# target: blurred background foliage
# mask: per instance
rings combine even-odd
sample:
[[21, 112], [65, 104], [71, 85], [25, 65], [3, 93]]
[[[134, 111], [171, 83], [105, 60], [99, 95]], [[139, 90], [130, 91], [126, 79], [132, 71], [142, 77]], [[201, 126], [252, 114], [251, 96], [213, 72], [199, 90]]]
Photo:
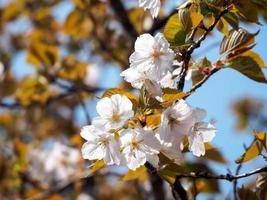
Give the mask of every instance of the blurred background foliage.
[[[137, 7], [137, 0], [127, 1], [69, 0], [1, 0], [0, 13], [0, 59], [3, 71], [0, 75], [0, 183], [0, 199], [47, 199], [51, 200], [72, 199], [86, 200], [94, 198], [99, 199], [151, 199], [150, 190], [155, 195], [155, 199], [160, 199], [160, 190], [156, 188], [162, 186], [161, 180], [154, 180], [144, 169], [134, 174], [129, 173], [122, 179], [125, 169], [106, 169], [92, 176], [80, 179], [85, 174], [89, 173], [89, 163], [84, 163], [80, 156], [80, 149], [83, 142], [79, 134], [81, 125], [77, 116], [77, 108], [82, 109], [89, 125], [92, 111], [84, 103], [99, 96], [107, 87], [114, 87], [111, 80], [104, 80], [109, 84], [102, 84], [100, 80], [106, 79], [109, 66], [116, 66], [121, 70], [128, 68], [128, 58], [133, 50], [133, 43], [138, 35], [145, 32], [153, 33], [162, 29], [168, 17], [175, 12], [174, 7], [168, 12], [161, 10], [159, 18], [153, 21], [148, 13]], [[245, 97], [240, 99], [232, 105], [233, 112], [236, 117], [236, 131], [243, 131], [247, 129], [262, 131], [267, 129], [266, 103], [264, 99], [255, 99], [251, 97]], [[220, 22], [216, 28], [224, 34], [229, 34], [230, 26], [238, 26], [238, 20], [245, 24], [250, 23], [260, 23], [264, 25], [267, 18], [267, 0], [246, 0], [235, 1], [238, 14], [229, 16]], [[187, 169], [194, 171], [213, 171], [206, 159], [225, 164], [226, 160], [218, 150], [210, 147], [205, 157], [191, 163], [187, 163]], [[217, 181], [197, 179], [197, 192], [218, 193], [220, 189]], [[18, 56], [22, 51], [31, 73], [24, 75], [24, 63], [20, 63], [20, 69], [11, 68]], [[245, 188], [239, 189], [241, 199], [255, 199], [252, 189], [256, 187], [252, 184], [247, 184]], [[72, 9], [63, 20], [56, 16], [61, 13], [62, 5], [69, 4]], [[131, 89], [130, 85], [122, 82], [116, 87], [127, 90]], [[209, 8], [217, 7], [216, 1], [204, 1]], [[188, 189], [193, 194], [194, 187], [188, 182]], [[171, 1], [161, 1], [166, 7]], [[93, 170], [103, 167], [100, 162]], [[201, 36], [201, 29], [196, 37]], [[204, 22], [209, 24], [209, 18]], [[177, 1], [177, 5], [182, 2]], [[171, 198], [171, 194], [166, 199]]]

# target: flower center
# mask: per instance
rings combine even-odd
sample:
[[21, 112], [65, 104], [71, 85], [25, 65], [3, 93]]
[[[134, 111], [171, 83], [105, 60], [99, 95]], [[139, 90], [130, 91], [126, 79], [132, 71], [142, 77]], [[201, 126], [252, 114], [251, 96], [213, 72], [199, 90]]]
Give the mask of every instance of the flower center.
[[133, 138], [130, 144], [132, 150], [133, 149], [138, 149], [138, 147], [139, 141], [135, 138]]
[[108, 146], [107, 145], [109, 141], [107, 138], [100, 138], [99, 141], [100, 144], [104, 146]]
[[179, 124], [179, 120], [176, 120], [178, 119], [171, 117], [173, 116], [168, 116], [169, 125], [171, 128], [172, 129], [176, 128], [174, 127], [177, 126]]
[[120, 115], [116, 114], [113, 114], [111, 118], [111, 121], [114, 122], [118, 122], [120, 119]]
[[158, 61], [159, 60], [161, 55], [162, 55], [162, 52], [161, 52], [157, 50], [155, 50], [152, 55], [152, 56], [154, 60], [154, 62]]

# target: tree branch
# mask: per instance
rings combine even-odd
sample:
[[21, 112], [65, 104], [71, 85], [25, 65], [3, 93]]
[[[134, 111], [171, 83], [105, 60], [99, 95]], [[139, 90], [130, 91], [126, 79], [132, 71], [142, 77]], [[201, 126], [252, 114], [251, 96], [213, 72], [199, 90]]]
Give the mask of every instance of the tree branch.
[[175, 199], [176, 200], [188, 200], [187, 192], [186, 191], [183, 187], [179, 180], [179, 178], [180, 177], [176, 176], [175, 181], [172, 187], [172, 190], [173, 196]]
[[198, 173], [192, 172], [188, 174], [185, 174], [177, 175], [178, 178], [192, 178], [199, 179], [197, 178], [212, 179], [225, 180], [231, 182], [235, 180], [240, 179], [251, 176], [252, 175], [257, 174], [263, 172], [267, 172], [267, 166], [264, 166], [266, 167], [256, 169], [256, 170], [251, 171], [243, 174], [237, 175], [225, 174], [227, 175], [214, 175], [207, 173], [201, 173], [203, 172]]
[[186, 99], [188, 97], [199, 88], [214, 74], [220, 70], [222, 68], [215, 68], [211, 70], [209, 74], [205, 76], [202, 80], [195, 85], [188, 91], [186, 93], [187, 95], [182, 99]]
[[213, 30], [221, 18], [224, 14], [228, 13], [230, 6], [228, 6], [216, 16], [214, 21], [212, 25], [210, 27], [206, 28], [204, 33], [195, 43], [191, 45], [183, 55], [184, 59], [183, 70], [181, 78], [178, 84], [178, 89], [182, 91], [184, 87], [185, 78], [188, 70], [189, 64], [189, 62], [191, 58], [191, 56], [195, 49], [199, 48], [201, 44], [206, 38], [209, 33]]
[[122, 0], [110, 0], [110, 4], [113, 9], [115, 14], [126, 32], [130, 35], [133, 41], [138, 37], [138, 34], [135, 28], [131, 22], [128, 16], [128, 14], [121, 1]]

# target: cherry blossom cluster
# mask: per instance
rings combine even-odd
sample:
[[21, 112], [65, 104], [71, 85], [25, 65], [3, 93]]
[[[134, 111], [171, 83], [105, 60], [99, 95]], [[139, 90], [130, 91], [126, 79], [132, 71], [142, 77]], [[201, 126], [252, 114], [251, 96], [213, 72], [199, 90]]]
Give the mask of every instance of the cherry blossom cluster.
[[213, 124], [202, 121], [205, 118], [206, 112], [200, 108], [192, 109], [183, 99], [177, 102], [162, 113], [161, 122], [160, 126], [155, 131], [148, 127], [141, 127], [137, 126], [133, 128], [129, 128], [127, 122], [134, 117], [133, 103], [125, 96], [118, 94], [109, 97], [103, 97], [97, 104], [97, 111], [100, 115], [92, 120], [92, 124], [82, 128], [81, 135], [87, 141], [82, 148], [82, 154], [84, 159], [95, 160], [104, 160], [107, 165], [125, 165], [130, 169], [134, 170], [148, 162], [157, 168], [159, 163], [159, 159], [158, 154], [161, 153], [180, 164], [182, 157], [183, 139], [187, 136], [189, 143], [189, 149], [195, 156], [200, 156], [205, 154], [205, 148], [204, 143], [211, 141], [215, 135], [216, 130]]
[[[97, 104], [96, 108], [99, 115], [92, 120], [92, 124], [82, 128], [81, 135], [86, 141], [82, 148], [82, 155], [84, 159], [95, 160], [104, 160], [106, 165], [122, 165], [126, 166], [130, 169], [134, 170], [148, 162], [156, 168], [160, 165], [159, 156], [160, 152], [179, 165], [183, 159], [182, 152], [185, 139], [189, 142], [188, 149], [196, 156], [201, 156], [205, 154], [205, 143], [209, 142], [214, 138], [216, 131], [213, 123], [203, 121], [207, 113], [203, 109], [193, 108], [187, 104], [184, 100], [180, 100], [164, 110], [161, 115], [161, 121], [157, 128], [152, 129], [145, 124], [137, 123], [133, 126], [129, 126], [129, 121], [133, 120], [137, 114], [130, 99], [120, 94], [116, 94], [109, 97], [102, 98]], [[181, 64], [174, 60], [176, 56], [165, 37], [162, 33], [157, 33], [154, 37], [149, 34], [143, 34], [138, 37], [134, 46], [134, 50], [129, 59], [130, 67], [121, 73], [121, 76], [135, 88], [140, 90], [144, 88], [148, 92], [151, 97], [156, 99], [159, 103], [164, 101], [162, 100], [163, 88], [175, 88], [181, 71]], [[139, 0], [139, 5], [150, 10], [153, 17], [157, 17], [160, 7], [160, 0]]]
[[79, 171], [78, 166], [79, 159], [80, 155], [80, 151], [76, 148], [70, 147], [60, 142], [56, 141], [44, 148], [34, 148], [30, 151], [28, 156], [29, 162], [29, 173], [33, 179], [41, 182], [46, 185], [58, 183], [64, 183], [67, 181]]

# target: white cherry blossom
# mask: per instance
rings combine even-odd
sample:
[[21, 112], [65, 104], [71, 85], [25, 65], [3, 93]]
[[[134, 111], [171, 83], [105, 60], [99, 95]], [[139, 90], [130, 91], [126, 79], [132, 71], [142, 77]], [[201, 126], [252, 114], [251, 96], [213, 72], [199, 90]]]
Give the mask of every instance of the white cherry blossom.
[[148, 129], [134, 128], [136, 129], [128, 129], [124, 130], [120, 133], [121, 137], [121, 142], [122, 146], [121, 147], [123, 148], [122, 153], [124, 155], [125, 163], [129, 168], [130, 169], [134, 170], [143, 165], [147, 162], [146, 161], [150, 162], [153, 166], [157, 167], [158, 165], [159, 159], [157, 154], [159, 153], [160, 145], [159, 141], [157, 139], [152, 131]]
[[158, 15], [160, 8], [161, 4], [160, 0], [139, 0], [139, 6], [144, 8], [145, 10], [149, 9], [151, 14], [153, 18], [156, 18]]
[[159, 127], [156, 134], [157, 139], [159, 140], [161, 145], [160, 152], [162, 153], [169, 158], [174, 160], [177, 164], [181, 163], [182, 157], [183, 159], [182, 155], [180, 145], [181, 147], [181, 140], [172, 132], [168, 130], [167, 131], [165, 127]]
[[112, 165], [114, 164], [119, 165], [120, 163], [120, 142], [115, 140], [114, 136], [113, 134], [92, 125], [90, 125], [82, 128], [81, 132], [81, 136], [88, 141], [83, 145], [82, 150], [82, 155], [84, 159], [95, 160], [99, 160], [103, 159], [107, 165]]
[[[158, 82], [171, 70], [172, 65], [175, 55], [173, 51], [169, 47], [169, 43], [164, 37], [162, 33], [158, 33], [155, 37], [149, 34], [143, 34], [136, 39], [135, 46], [135, 52], [131, 54], [129, 59], [130, 63], [130, 68], [125, 71], [121, 73], [121, 76], [125, 77], [125, 80], [133, 84], [134, 88], [137, 82], [141, 82], [147, 79]], [[142, 85], [138, 84], [136, 88], [140, 88]]]
[[121, 128], [125, 123], [128, 120], [134, 115], [134, 111], [132, 109], [132, 102], [125, 96], [117, 94], [115, 94], [110, 97], [106, 97], [101, 99], [97, 104], [96, 108], [98, 113], [100, 116], [93, 119], [92, 124], [99, 127], [103, 127], [106, 129], [114, 129]]
[[71, 177], [80, 172], [78, 163], [80, 158], [80, 152], [78, 149], [70, 147], [58, 141], [53, 141], [51, 147], [41, 148], [33, 148], [29, 153], [29, 173], [34, 180], [37, 180], [47, 185], [58, 183], [63, 183], [69, 180]]
[[195, 109], [194, 113], [195, 113], [196, 122], [194, 125], [191, 129], [188, 137], [189, 143], [189, 149], [193, 154], [194, 155], [199, 157], [200, 156], [205, 155], [205, 147], [204, 143], [209, 142], [215, 137], [216, 130], [215, 126], [211, 123], [203, 122], [202, 121], [205, 117], [206, 114], [204, 110], [200, 109]]
[[193, 126], [195, 122], [195, 116], [192, 108], [183, 100], [180, 100], [172, 106], [168, 108], [163, 112], [162, 117], [162, 122], [161, 126], [168, 132], [168, 131], [174, 134], [175, 134], [175, 136], [181, 140], [184, 136], [188, 134], [190, 130]]

